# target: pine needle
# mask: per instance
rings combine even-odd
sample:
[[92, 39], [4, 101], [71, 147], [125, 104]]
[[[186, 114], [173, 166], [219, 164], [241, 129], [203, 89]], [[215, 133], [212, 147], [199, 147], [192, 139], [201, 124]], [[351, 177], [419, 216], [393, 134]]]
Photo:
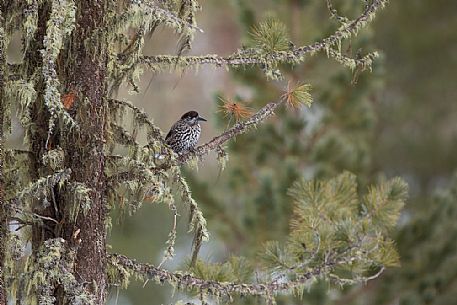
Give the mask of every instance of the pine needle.
[[266, 21], [262, 22], [257, 26], [253, 28], [251, 35], [258, 46], [262, 49], [268, 52], [283, 51], [287, 50], [289, 47], [289, 40], [287, 31], [287, 27], [281, 22], [273, 18], [268, 18]]
[[252, 109], [240, 103], [235, 102], [231, 100], [225, 100], [221, 98], [220, 99], [223, 103], [220, 107], [221, 109], [217, 111], [219, 112], [223, 112], [226, 118], [227, 117], [232, 118], [237, 122], [243, 119], [250, 117], [253, 113]]
[[291, 83], [289, 80], [287, 90], [281, 97], [290, 107], [297, 108], [301, 105], [305, 105], [310, 107], [313, 101], [310, 93], [311, 85], [307, 84], [298, 83], [292, 88]]

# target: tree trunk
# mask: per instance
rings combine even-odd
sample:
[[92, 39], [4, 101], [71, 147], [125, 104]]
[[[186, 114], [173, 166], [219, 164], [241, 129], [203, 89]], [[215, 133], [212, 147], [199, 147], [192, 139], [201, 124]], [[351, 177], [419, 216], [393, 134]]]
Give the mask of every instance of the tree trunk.
[[5, 305], [7, 300], [4, 275], [4, 267], [5, 259], [8, 228], [8, 217], [6, 209], [4, 207], [4, 175], [3, 171], [4, 161], [4, 132], [3, 128], [4, 124], [4, 84], [5, 80], [6, 52], [4, 42], [5, 42], [4, 23], [3, 14], [4, 10], [3, 6], [0, 6], [0, 305]]
[[[69, 111], [80, 128], [76, 130], [70, 130], [61, 123], [55, 127], [52, 135], [48, 138], [48, 124], [49, 114], [43, 103], [43, 84], [36, 84], [38, 95], [33, 111], [34, 115], [34, 131], [31, 137], [31, 151], [33, 155], [35, 178], [52, 174], [42, 163], [42, 157], [49, 150], [60, 147], [65, 153], [64, 167], [72, 170], [69, 185], [79, 183], [90, 189], [91, 206], [85, 213], [80, 212], [75, 221], [70, 214], [70, 206], [79, 203], [72, 200], [72, 187], [55, 187], [53, 191], [53, 203], [39, 214], [58, 220], [57, 223], [50, 221], [44, 221], [44, 226], [33, 225], [33, 248], [35, 252], [46, 239], [62, 237], [69, 248], [76, 251], [74, 270], [67, 270], [73, 273], [78, 281], [94, 298], [96, 304], [105, 304], [107, 291], [106, 270], [106, 230], [105, 221], [106, 207], [103, 145], [105, 137], [106, 108], [105, 104], [107, 56], [105, 51], [106, 45], [95, 32], [102, 30], [106, 9], [104, 0], [76, 1], [76, 25], [71, 38], [71, 44], [60, 53], [57, 67], [60, 83], [64, 85], [64, 93], [75, 92], [75, 100]], [[39, 21], [31, 53], [26, 56], [30, 70], [29, 77], [42, 63], [40, 52], [49, 16], [49, 6], [43, 3], [39, 10]], [[65, 293], [60, 285], [55, 290], [56, 304], [65, 304]]]
[[105, 129], [107, 110], [105, 102], [106, 88], [106, 70], [107, 66], [106, 45], [105, 41], [94, 41], [94, 31], [99, 30], [103, 27], [103, 19], [105, 15], [105, 1], [84, 0], [78, 2], [75, 33], [73, 41], [73, 48], [69, 53], [75, 59], [68, 72], [69, 77], [68, 88], [75, 91], [77, 95], [77, 108], [76, 121], [81, 128], [79, 132], [62, 135], [64, 139], [62, 146], [66, 152], [66, 164], [72, 171], [72, 181], [84, 183], [86, 187], [91, 188], [91, 206], [87, 214], [80, 213], [76, 222], [76, 227], [69, 225], [64, 228], [64, 238], [68, 241], [74, 239], [76, 232], [81, 230], [76, 239], [79, 239], [75, 266], [77, 275], [81, 278], [81, 282], [89, 283], [89, 291], [95, 295], [97, 305], [105, 302], [107, 290], [106, 273], [106, 226], [105, 222], [106, 206], [106, 178], [104, 172], [104, 161], [103, 147], [105, 140]]

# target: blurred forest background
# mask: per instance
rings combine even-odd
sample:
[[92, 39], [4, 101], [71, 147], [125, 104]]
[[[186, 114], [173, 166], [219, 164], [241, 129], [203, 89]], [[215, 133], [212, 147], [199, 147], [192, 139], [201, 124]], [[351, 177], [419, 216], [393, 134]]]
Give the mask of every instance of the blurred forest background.
[[[240, 137], [229, 145], [229, 161], [225, 170], [220, 173], [220, 166], [213, 156], [204, 160], [197, 169], [187, 169], [191, 189], [209, 222], [210, 242], [204, 244], [200, 257], [213, 263], [225, 259], [232, 254], [247, 256], [254, 260], [262, 243], [268, 240], [285, 240], [291, 207], [287, 190], [298, 177], [317, 178], [333, 177], [345, 170], [356, 173], [363, 187], [383, 177], [402, 176], [410, 185], [410, 196], [397, 230], [394, 234], [401, 257], [401, 266], [387, 271], [378, 279], [367, 284], [327, 293], [326, 283], [316, 285], [302, 298], [278, 298], [278, 304], [457, 304], [457, 176], [453, 178], [457, 164], [457, 2], [447, 0], [393, 0], [376, 18], [376, 22], [349, 45], [342, 46], [350, 52], [380, 50], [382, 55], [375, 63], [372, 72], [353, 73], [322, 54], [293, 69], [282, 67], [287, 79], [312, 83], [315, 102], [311, 108], [282, 112], [254, 131]], [[256, 68], [238, 71], [200, 67], [198, 71], [152, 74], [146, 70], [141, 79], [140, 94], [130, 95], [126, 86], [118, 93], [118, 97], [128, 99], [148, 113], [164, 133], [187, 110], [196, 110], [209, 121], [203, 126], [202, 143], [224, 130], [228, 122], [219, 111], [220, 98], [238, 100], [255, 109], [279, 97], [287, 82], [268, 81]], [[273, 16], [286, 24], [291, 40], [298, 45], [311, 42], [330, 32], [335, 23], [330, 21], [324, 0], [209, 0], [201, 2], [203, 9], [197, 19], [205, 33], [197, 33], [190, 54], [230, 54], [242, 44], [249, 45], [253, 25]], [[141, 210], [130, 218], [116, 211], [109, 242], [113, 250], [145, 262], [156, 264], [160, 263], [172, 216], [166, 206], [144, 204]], [[168, 286], [160, 287], [153, 284], [133, 283], [127, 290], [111, 291], [109, 304], [171, 304], [178, 298]], [[187, 218], [182, 210], [175, 259], [165, 264], [169, 268], [185, 267], [188, 262], [192, 239], [185, 231]], [[146, 55], [176, 53], [176, 36], [167, 29], [161, 29], [148, 42], [144, 51]], [[360, 7], [360, 0], [347, 0], [341, 7], [343, 13], [354, 16], [354, 7]], [[23, 134], [16, 134], [9, 138], [10, 145], [21, 146]], [[13, 43], [8, 53], [13, 56], [16, 48]]]

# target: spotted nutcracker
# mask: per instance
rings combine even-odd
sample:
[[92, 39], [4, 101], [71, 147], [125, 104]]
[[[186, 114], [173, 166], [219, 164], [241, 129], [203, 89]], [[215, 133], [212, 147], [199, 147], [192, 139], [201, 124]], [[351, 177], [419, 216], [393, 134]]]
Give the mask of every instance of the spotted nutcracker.
[[181, 155], [193, 149], [197, 143], [201, 133], [201, 127], [199, 123], [201, 121], [208, 121], [200, 116], [195, 110], [187, 112], [172, 126], [165, 139], [166, 144], [170, 146], [174, 152]]

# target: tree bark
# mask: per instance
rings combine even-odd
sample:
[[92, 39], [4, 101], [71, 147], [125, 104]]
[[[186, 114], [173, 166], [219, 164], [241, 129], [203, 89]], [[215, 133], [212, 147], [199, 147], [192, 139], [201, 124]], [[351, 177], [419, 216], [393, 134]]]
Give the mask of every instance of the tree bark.
[[4, 122], [4, 96], [5, 68], [6, 64], [5, 51], [6, 46], [5, 46], [3, 10], [3, 6], [0, 6], [0, 305], [5, 305], [7, 301], [6, 288], [5, 290], [4, 267], [5, 259], [8, 228], [8, 217], [6, 209], [4, 207], [4, 174], [3, 170], [4, 162], [4, 132], [3, 128]]
[[[87, 213], [78, 215], [75, 226], [71, 224], [64, 225], [63, 231], [64, 239], [74, 244], [77, 248], [75, 271], [81, 283], [87, 283], [86, 287], [95, 297], [96, 304], [104, 304], [107, 292], [106, 267], [106, 226], [105, 222], [106, 208], [106, 178], [104, 172], [104, 157], [103, 148], [105, 140], [105, 127], [107, 112], [105, 101], [106, 89], [106, 72], [107, 66], [106, 45], [105, 41], [94, 41], [95, 31], [100, 30], [103, 26], [106, 9], [104, 0], [85, 0], [77, 2], [76, 27], [73, 40], [73, 47], [69, 53], [75, 59], [67, 72], [68, 78], [67, 89], [76, 91], [77, 99], [75, 106], [76, 110], [75, 120], [80, 127], [79, 131], [62, 134], [62, 146], [66, 153], [66, 164], [72, 171], [72, 181], [83, 183], [91, 190], [91, 206]], [[71, 61], [71, 57], [64, 60]]]
[[[38, 93], [37, 100], [33, 107], [34, 130], [31, 136], [31, 152], [33, 156], [34, 179], [51, 174], [42, 162], [42, 157], [48, 150], [60, 147], [65, 153], [64, 167], [71, 169], [71, 177], [69, 183], [81, 183], [90, 190], [91, 207], [84, 213], [80, 212], [75, 221], [70, 216], [70, 206], [77, 203], [72, 200], [71, 187], [55, 187], [52, 195], [53, 203], [47, 208], [38, 212], [42, 215], [55, 219], [58, 223], [43, 220], [44, 225], [33, 225], [33, 248], [35, 252], [46, 239], [62, 237], [68, 247], [76, 251], [74, 270], [67, 270], [74, 274], [77, 280], [93, 298], [96, 304], [105, 304], [107, 292], [106, 267], [106, 230], [105, 221], [106, 207], [103, 145], [105, 141], [105, 124], [107, 112], [105, 103], [107, 58], [105, 50], [106, 44], [95, 31], [102, 31], [106, 10], [104, 0], [85, 0], [76, 2], [76, 24], [69, 44], [60, 53], [56, 69], [63, 88], [62, 95], [73, 91], [76, 97], [74, 103], [69, 111], [79, 127], [79, 130], [70, 130], [60, 122], [54, 129], [52, 134], [48, 139], [48, 126], [49, 114], [43, 102], [43, 82], [37, 83], [35, 89]], [[49, 6], [45, 3], [39, 7], [38, 29], [26, 58], [29, 77], [43, 64], [40, 52], [43, 47], [43, 40], [46, 34], [46, 25], [49, 18]], [[56, 304], [65, 304], [65, 292], [62, 286], [57, 285], [55, 291]]]

